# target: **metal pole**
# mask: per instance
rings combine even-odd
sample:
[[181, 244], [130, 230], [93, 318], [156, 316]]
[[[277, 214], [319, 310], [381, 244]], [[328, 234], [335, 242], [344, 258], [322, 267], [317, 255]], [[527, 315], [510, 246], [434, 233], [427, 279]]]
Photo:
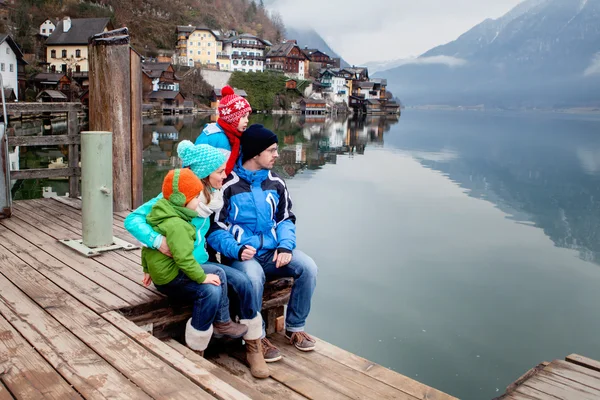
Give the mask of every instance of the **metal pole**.
[[0, 217], [10, 217], [12, 213], [12, 201], [10, 175], [10, 169], [8, 145], [8, 138], [6, 134], [8, 123], [6, 105], [2, 75], [0, 73], [0, 87], [3, 110], [3, 121], [0, 125]]
[[112, 133], [100, 131], [82, 131], [81, 136], [82, 210], [83, 244], [90, 248], [109, 246], [113, 244], [113, 196], [112, 192], [113, 182], [112, 164], [113, 162]]

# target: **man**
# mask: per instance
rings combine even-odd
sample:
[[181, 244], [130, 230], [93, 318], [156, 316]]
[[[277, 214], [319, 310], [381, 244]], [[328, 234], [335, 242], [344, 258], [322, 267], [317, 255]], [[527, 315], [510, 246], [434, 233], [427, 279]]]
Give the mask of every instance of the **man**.
[[[266, 281], [287, 277], [294, 277], [294, 282], [286, 315], [286, 336], [295, 347], [302, 351], [312, 351], [315, 347], [315, 340], [304, 332], [306, 319], [310, 311], [311, 299], [316, 285], [317, 267], [314, 261], [304, 253], [296, 249], [295, 217], [291, 210], [292, 204], [285, 182], [275, 173], [271, 171], [278, 156], [278, 138], [273, 132], [260, 125], [251, 125], [241, 137], [241, 148], [242, 154], [234, 169], [225, 182], [223, 188], [224, 205], [220, 211], [216, 213], [207, 238], [209, 245], [231, 261], [231, 267], [244, 272], [249, 276], [255, 295], [257, 311], [261, 309], [264, 285]], [[281, 352], [266, 338], [263, 326], [262, 344], [265, 361], [272, 362], [282, 359]]]

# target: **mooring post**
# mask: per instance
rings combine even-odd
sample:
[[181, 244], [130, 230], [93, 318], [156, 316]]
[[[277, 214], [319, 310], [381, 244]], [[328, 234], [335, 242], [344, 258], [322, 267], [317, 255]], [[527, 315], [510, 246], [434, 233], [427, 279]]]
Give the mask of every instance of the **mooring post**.
[[129, 37], [127, 27], [91, 36], [89, 43], [89, 63], [90, 67], [89, 78], [89, 131], [110, 131], [113, 135], [113, 194], [115, 211], [124, 211], [132, 208], [132, 173], [131, 134], [132, 130], [131, 115], [131, 71]]
[[81, 133], [82, 173], [82, 211], [83, 245], [92, 248], [113, 245], [113, 206], [112, 189], [113, 185], [112, 166], [112, 132], [99, 132], [85, 131]]
[[141, 56], [134, 50], [130, 48], [130, 66], [131, 100], [130, 104], [131, 110], [131, 171], [132, 205], [132, 209], [139, 207], [143, 202], [143, 166], [142, 162], [143, 156], [143, 137], [142, 114], [142, 106], [143, 100]]
[[[1, 90], [1, 95], [3, 116], [3, 120], [0, 124], [0, 218], [9, 218], [12, 214], [12, 200], [10, 176], [10, 169], [8, 145], [8, 139], [6, 132], [8, 125], [5, 94], [3, 90]], [[3, 80], [0, 74], [0, 89], [3, 88]]]

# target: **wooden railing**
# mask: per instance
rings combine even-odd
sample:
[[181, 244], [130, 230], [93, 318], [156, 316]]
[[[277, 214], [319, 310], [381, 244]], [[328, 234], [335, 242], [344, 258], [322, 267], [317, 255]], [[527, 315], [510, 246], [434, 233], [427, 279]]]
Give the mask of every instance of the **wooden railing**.
[[41, 134], [36, 136], [7, 136], [9, 146], [33, 146], [56, 145], [68, 145], [68, 167], [52, 169], [45, 168], [10, 171], [10, 176], [11, 180], [23, 179], [40, 179], [62, 177], [68, 177], [69, 181], [69, 196], [76, 199], [80, 194], [80, 190], [79, 179], [81, 174], [79, 164], [79, 153], [80, 137], [78, 123], [78, 112], [82, 110], [82, 105], [79, 103], [7, 103], [7, 112], [10, 114], [33, 114], [40, 115], [65, 113], [67, 118], [67, 135], [52, 135], [42, 136]]

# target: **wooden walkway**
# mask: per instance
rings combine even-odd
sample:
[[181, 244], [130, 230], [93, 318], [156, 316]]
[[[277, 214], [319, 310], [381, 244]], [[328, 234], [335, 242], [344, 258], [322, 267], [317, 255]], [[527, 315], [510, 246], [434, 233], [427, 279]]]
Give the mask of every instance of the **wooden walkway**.
[[[316, 351], [308, 353], [295, 352], [279, 333], [271, 338], [282, 349], [284, 360], [269, 365], [273, 377], [265, 380], [254, 380], [244, 364], [225, 354], [216, 354], [209, 359], [202, 358], [173, 339], [159, 340], [124, 317], [120, 310], [143, 312], [165, 306], [165, 299], [155, 289], [142, 287], [142, 274], [139, 261], [140, 251], [115, 251], [90, 259], [81, 256], [60, 243], [59, 239], [81, 238], [81, 218], [80, 201], [61, 198], [15, 202], [13, 218], [0, 220], [0, 399], [179, 399], [328, 399], [429, 399], [446, 400], [452, 397], [320, 340]], [[115, 213], [114, 218], [114, 235], [125, 240], [134, 241], [123, 228], [124, 213]]]
[[507, 388], [507, 392], [495, 400], [554, 400], [558, 399], [573, 400], [600, 400], [600, 362], [574, 354], [567, 357], [565, 361], [555, 359], [552, 363], [545, 362], [532, 369]]

